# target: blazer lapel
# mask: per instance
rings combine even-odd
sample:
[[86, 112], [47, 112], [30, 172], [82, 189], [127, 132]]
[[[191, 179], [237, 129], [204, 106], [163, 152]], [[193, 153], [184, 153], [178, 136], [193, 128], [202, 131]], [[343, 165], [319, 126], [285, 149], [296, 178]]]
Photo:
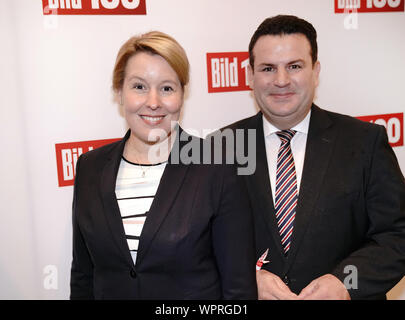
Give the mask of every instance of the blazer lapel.
[[187, 142], [180, 138], [186, 136], [190, 138], [192, 137], [187, 134], [178, 126], [176, 139], [173, 146], [165, 169], [158, 188], [141, 233], [138, 250], [136, 265], [138, 266], [145, 256], [152, 242], [169, 211], [182, 185], [189, 166], [180, 164], [175, 160], [172, 161], [173, 153], [179, 153], [176, 155], [180, 155], [180, 150]]
[[130, 131], [129, 129], [125, 136], [119, 143], [110, 153], [107, 158], [107, 161], [103, 168], [100, 183], [100, 188], [104, 209], [104, 213], [112, 234], [114, 240], [123, 255], [129, 264], [133, 267], [133, 263], [127, 242], [120, 212], [115, 192], [116, 180], [126, 140], [129, 139]]
[[291, 248], [288, 257], [288, 263], [286, 273], [291, 265], [302, 241], [301, 240], [305, 232], [312, 215], [314, 205], [320, 193], [324, 177], [332, 151], [337, 132], [326, 112], [314, 105], [313, 104], [312, 109], [306, 148], [305, 157], [298, 202], [292, 237]]
[[[274, 243], [277, 247], [279, 256], [284, 257], [284, 253], [279, 235], [272, 196], [271, 184], [270, 183], [268, 167], [262, 118], [262, 113], [260, 112], [251, 120], [254, 121], [250, 127], [257, 128], [256, 135], [256, 139], [257, 143], [256, 148], [256, 171], [251, 175], [246, 176], [245, 175], [248, 187], [252, 191], [251, 194], [257, 199], [257, 203], [261, 208], [259, 212], [265, 222], [269, 232], [272, 235]], [[270, 252], [269, 255], [274, 257], [274, 254]]]

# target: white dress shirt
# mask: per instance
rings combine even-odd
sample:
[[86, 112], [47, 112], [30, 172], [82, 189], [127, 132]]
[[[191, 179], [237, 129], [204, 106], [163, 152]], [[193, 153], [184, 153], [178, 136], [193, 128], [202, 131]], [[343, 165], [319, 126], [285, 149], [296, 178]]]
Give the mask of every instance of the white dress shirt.
[[[275, 201], [276, 175], [278, 153], [281, 143], [281, 141], [276, 132], [280, 130], [267, 121], [267, 120], [263, 115], [263, 125], [265, 145], [268, 165], [269, 174], [273, 199], [273, 204]], [[304, 162], [307, 138], [309, 126], [311, 112], [310, 110], [306, 117], [298, 124], [291, 129], [297, 131], [291, 141], [291, 148], [294, 160], [297, 180], [297, 188], [299, 193]]]

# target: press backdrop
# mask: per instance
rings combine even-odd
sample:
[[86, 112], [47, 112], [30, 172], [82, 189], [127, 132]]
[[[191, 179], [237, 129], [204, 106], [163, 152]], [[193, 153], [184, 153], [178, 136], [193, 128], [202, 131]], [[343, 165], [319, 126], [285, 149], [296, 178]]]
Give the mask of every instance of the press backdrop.
[[[191, 64], [191, 81], [188, 88], [181, 121], [183, 126], [204, 137], [207, 132], [256, 113], [257, 109], [245, 82], [246, 53], [250, 38], [260, 22], [267, 17], [281, 13], [298, 15], [312, 22], [318, 32], [319, 58], [322, 67], [316, 103], [326, 109], [355, 116], [368, 116], [365, 120], [385, 124], [401, 167], [405, 171], [405, 149], [403, 145], [403, 133], [405, 54], [403, 0], [353, 1], [360, 8], [339, 9], [344, 1], [324, 0], [166, 0], [122, 1], [116, 0], [76, 1], [8, 0], [0, 0], [1, 69], [0, 74], [0, 149], [1, 153], [0, 184], [1, 219], [0, 224], [0, 299], [68, 299], [71, 256], [71, 209], [75, 160], [79, 154], [111, 139], [122, 138], [127, 128], [112, 97], [111, 74], [118, 49], [130, 36], [152, 30], [160, 30], [174, 36], [185, 48]], [[404, 280], [389, 293], [390, 299], [405, 299], [405, 284]], [[90, 4], [98, 5], [100, 9], [91, 9]], [[59, 14], [51, 8], [59, 6]], [[132, 4], [135, 9], [124, 9]], [[83, 9], [76, 8], [80, 2]]]

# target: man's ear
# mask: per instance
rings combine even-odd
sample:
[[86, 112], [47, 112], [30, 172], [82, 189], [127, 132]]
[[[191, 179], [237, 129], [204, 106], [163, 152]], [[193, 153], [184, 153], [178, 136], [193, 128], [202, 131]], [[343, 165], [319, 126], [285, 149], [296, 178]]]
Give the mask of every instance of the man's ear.
[[254, 87], [254, 71], [251, 65], [249, 64], [247, 68], [248, 72], [248, 82], [249, 86], [253, 91]]
[[319, 84], [319, 77], [321, 69], [321, 65], [319, 61], [316, 61], [313, 67], [314, 71], [315, 83], [316, 88]]

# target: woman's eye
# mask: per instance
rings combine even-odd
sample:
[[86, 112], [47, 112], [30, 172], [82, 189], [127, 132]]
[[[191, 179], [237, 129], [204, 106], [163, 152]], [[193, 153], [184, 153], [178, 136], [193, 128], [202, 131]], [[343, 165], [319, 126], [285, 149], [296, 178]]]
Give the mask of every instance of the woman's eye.
[[134, 83], [133, 88], [139, 90], [143, 90], [145, 87], [141, 84], [135, 84]]
[[165, 86], [161, 89], [165, 92], [169, 92], [173, 91], [173, 88], [170, 86]]

